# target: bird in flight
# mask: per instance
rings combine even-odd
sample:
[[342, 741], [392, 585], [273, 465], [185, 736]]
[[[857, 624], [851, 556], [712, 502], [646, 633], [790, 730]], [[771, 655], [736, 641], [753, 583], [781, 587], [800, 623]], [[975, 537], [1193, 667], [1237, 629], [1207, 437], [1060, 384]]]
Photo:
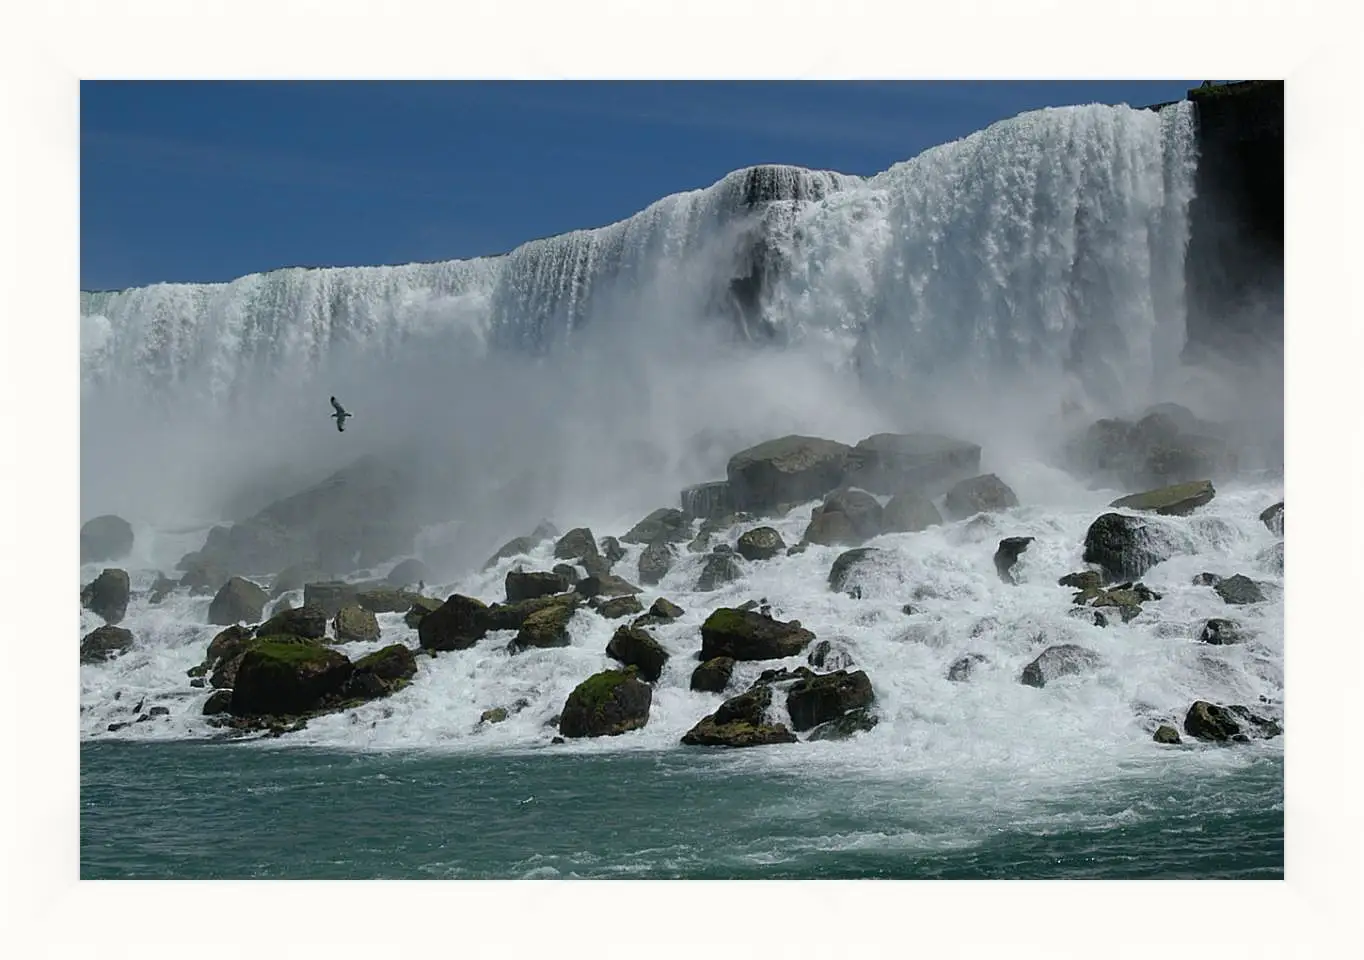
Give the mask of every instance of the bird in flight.
[[338, 432], [344, 432], [344, 426], [345, 420], [353, 415], [346, 411], [339, 403], [333, 395], [329, 400], [335, 411], [331, 416], [336, 419]]

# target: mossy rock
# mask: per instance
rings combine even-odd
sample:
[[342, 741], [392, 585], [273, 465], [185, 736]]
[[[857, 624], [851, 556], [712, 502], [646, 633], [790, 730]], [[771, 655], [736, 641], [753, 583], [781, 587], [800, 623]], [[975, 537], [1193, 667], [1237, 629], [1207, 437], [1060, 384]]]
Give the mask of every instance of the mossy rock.
[[643, 628], [623, 625], [617, 629], [606, 648], [607, 655], [627, 666], [637, 667], [641, 677], [650, 682], [656, 682], [670, 656], [662, 645]]
[[496, 707], [483, 711], [479, 719], [479, 724], [495, 724], [503, 722], [508, 718], [508, 710], [504, 707]]
[[634, 594], [605, 600], [595, 605], [596, 612], [604, 618], [610, 620], [638, 614], [643, 611], [643, 605]]
[[209, 622], [218, 625], [228, 625], [240, 622], [258, 623], [262, 618], [263, 610], [268, 598], [265, 590], [255, 583], [240, 577], [232, 577], [223, 585], [215, 596], [209, 608]]
[[815, 638], [814, 634], [800, 627], [798, 622], [782, 622], [752, 611], [742, 611], [730, 608], [721, 608], [714, 611], [702, 625], [702, 660], [725, 656], [740, 660], [782, 659], [801, 653]]
[[413, 597], [412, 603], [404, 617], [404, 622], [409, 628], [418, 629], [421, 621], [426, 615], [442, 606], [443, 600], [421, 596]]
[[434, 651], [456, 651], [470, 648], [485, 636], [490, 627], [489, 607], [478, 599], [455, 594], [449, 597], [441, 606], [423, 616], [418, 625], [419, 641], [421, 648]]
[[344, 691], [344, 696], [368, 700], [389, 695], [403, 688], [415, 677], [417, 670], [416, 658], [408, 647], [401, 644], [390, 644], [355, 661], [352, 672]]
[[504, 587], [507, 601], [512, 603], [567, 592], [573, 586], [569, 579], [557, 573], [540, 571], [525, 571], [518, 569], [507, 572], [504, 581]]
[[320, 641], [326, 634], [327, 616], [320, 606], [305, 606], [295, 609], [287, 609], [273, 616], [256, 630], [256, 636], [291, 635]]
[[641, 728], [647, 724], [652, 698], [652, 688], [638, 678], [636, 668], [599, 672], [580, 683], [567, 698], [560, 718], [559, 731], [565, 737], [574, 738], [618, 735]]
[[514, 651], [529, 648], [553, 648], [570, 646], [571, 640], [567, 627], [577, 609], [575, 604], [562, 603], [547, 606], [526, 617], [517, 635], [511, 645]]
[[487, 607], [484, 616], [484, 621], [488, 630], [519, 630], [530, 616], [549, 607], [564, 606], [575, 609], [583, 598], [575, 592], [540, 597], [513, 603], [497, 604]]
[[755, 562], [771, 559], [786, 549], [786, 545], [778, 530], [769, 526], [761, 526], [748, 530], [740, 536], [736, 545], [736, 550], [744, 559]]
[[705, 717], [682, 737], [681, 743], [691, 746], [718, 746], [734, 748], [797, 742], [797, 738], [785, 725], [767, 723], [765, 717], [772, 695], [771, 686], [762, 685], [727, 700], [712, 714]]
[[871, 706], [876, 698], [866, 672], [859, 670], [851, 673], [842, 670], [837, 672], [798, 680], [788, 691], [786, 705], [791, 718], [791, 728], [798, 732], [811, 729], [819, 725], [838, 718], [849, 711]]
[[237, 671], [232, 690], [231, 712], [235, 716], [296, 715], [319, 709], [326, 697], [341, 693], [352, 672], [352, 662], [336, 651], [311, 641], [285, 642], [271, 638], [257, 642], [247, 650]]
[[358, 604], [352, 604], [342, 608], [333, 619], [333, 630], [337, 642], [372, 642], [378, 640], [381, 634], [380, 628], [374, 613]]
[[730, 682], [736, 662], [734, 658], [721, 656], [709, 659], [697, 666], [691, 675], [689, 687], [694, 692], [722, 693]]
[[1058, 580], [1058, 585], [1072, 587], [1082, 591], [1089, 590], [1097, 590], [1104, 585], [1104, 575], [1098, 571], [1088, 570], [1065, 575]]
[[116, 658], [131, 648], [134, 642], [134, 635], [128, 630], [108, 623], [90, 632], [80, 640], [80, 663], [85, 664], [101, 663]]
[[1180, 744], [1182, 741], [1178, 732], [1175, 728], [1167, 724], [1162, 724], [1154, 731], [1153, 740], [1158, 743], [1165, 744]]
[[101, 617], [108, 624], [118, 624], [126, 614], [130, 592], [130, 583], [128, 573], [122, 569], [108, 568], [81, 590], [81, 606]]
[[1171, 516], [1185, 516], [1212, 501], [1216, 492], [1211, 481], [1203, 480], [1169, 486], [1123, 497], [1112, 502], [1109, 506], [1113, 508], [1122, 508]]

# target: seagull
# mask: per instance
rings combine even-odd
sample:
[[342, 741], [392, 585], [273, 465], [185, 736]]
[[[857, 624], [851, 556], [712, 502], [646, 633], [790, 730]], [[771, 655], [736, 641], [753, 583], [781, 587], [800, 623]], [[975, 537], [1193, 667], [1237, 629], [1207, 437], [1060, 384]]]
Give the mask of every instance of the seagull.
[[347, 418], [353, 416], [342, 407], [333, 395], [330, 399], [331, 404], [336, 412], [331, 416], [336, 419], [338, 432], [344, 432], [344, 423]]
[[534, 797], [533, 795], [525, 799], [518, 801], [518, 805], [523, 805], [528, 804], [534, 801]]

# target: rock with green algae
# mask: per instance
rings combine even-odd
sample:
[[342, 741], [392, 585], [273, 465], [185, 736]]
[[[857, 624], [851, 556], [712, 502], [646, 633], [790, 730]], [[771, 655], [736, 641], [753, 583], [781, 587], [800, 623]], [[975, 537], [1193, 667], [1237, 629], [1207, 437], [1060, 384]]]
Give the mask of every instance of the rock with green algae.
[[343, 691], [344, 696], [368, 700], [389, 695], [403, 688], [415, 677], [417, 670], [416, 660], [411, 649], [401, 644], [390, 644], [355, 661], [351, 675]]
[[751, 611], [742, 611], [731, 608], [719, 608], [710, 614], [701, 627], [702, 641], [701, 656], [703, 660], [726, 656], [739, 660], [756, 660], [781, 659], [799, 654], [815, 639], [815, 635], [801, 627], [797, 621], [785, 622]]
[[1215, 489], [1211, 481], [1201, 480], [1164, 487], [1120, 498], [1108, 505], [1113, 508], [1123, 508], [1171, 516], [1185, 516], [1212, 501], [1215, 495]]
[[647, 725], [652, 698], [652, 687], [639, 679], [637, 669], [628, 667], [624, 669], [602, 671], [584, 680], [569, 695], [560, 716], [559, 731], [564, 737], [575, 738], [619, 735]]
[[423, 649], [443, 652], [468, 649], [484, 637], [489, 629], [489, 608], [481, 600], [454, 593], [439, 607], [424, 615], [418, 623], [419, 643]]
[[529, 648], [552, 648], [569, 646], [571, 642], [567, 627], [577, 608], [577, 604], [564, 602], [548, 605], [526, 617], [517, 635], [511, 642], [509, 648], [514, 653]]
[[300, 608], [284, 610], [272, 617], [256, 629], [256, 636], [289, 635], [320, 640], [326, 635], [327, 615], [321, 607], [316, 605], [306, 605]]
[[413, 597], [411, 605], [404, 616], [404, 622], [409, 628], [418, 629], [422, 620], [426, 615], [442, 606], [443, 602], [439, 599], [422, 596]]
[[784, 724], [767, 723], [766, 713], [771, 704], [772, 688], [768, 685], [759, 685], [742, 694], [727, 700], [712, 714], [705, 717], [683, 736], [681, 742], [690, 746], [720, 746], [734, 748], [797, 742], [797, 737]]
[[315, 642], [296, 638], [296, 642], [289, 642], [289, 638], [270, 638], [255, 642], [243, 656], [232, 687], [231, 713], [237, 717], [296, 715], [312, 712], [322, 707], [327, 698], [340, 695], [353, 671], [353, 664], [339, 652]]
[[689, 687], [693, 692], [722, 693], [729, 684], [736, 662], [734, 658], [721, 656], [709, 659], [697, 666], [691, 675]]
[[607, 655], [627, 666], [638, 667], [641, 677], [650, 682], [657, 682], [670, 655], [654, 637], [641, 627], [623, 625], [617, 629], [606, 647]]
[[591, 604], [598, 614], [608, 620], [617, 619], [643, 612], [643, 605], [635, 595], [626, 595]]

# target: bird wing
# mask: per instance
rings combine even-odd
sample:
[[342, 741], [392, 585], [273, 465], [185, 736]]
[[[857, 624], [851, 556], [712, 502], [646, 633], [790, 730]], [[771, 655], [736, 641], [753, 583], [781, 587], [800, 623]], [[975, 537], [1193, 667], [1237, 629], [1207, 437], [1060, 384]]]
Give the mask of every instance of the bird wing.
[[339, 414], [345, 414], [345, 410], [333, 396], [330, 401], [335, 410]]
[[338, 416], [336, 419], [338, 432], [344, 432], [344, 417]]

